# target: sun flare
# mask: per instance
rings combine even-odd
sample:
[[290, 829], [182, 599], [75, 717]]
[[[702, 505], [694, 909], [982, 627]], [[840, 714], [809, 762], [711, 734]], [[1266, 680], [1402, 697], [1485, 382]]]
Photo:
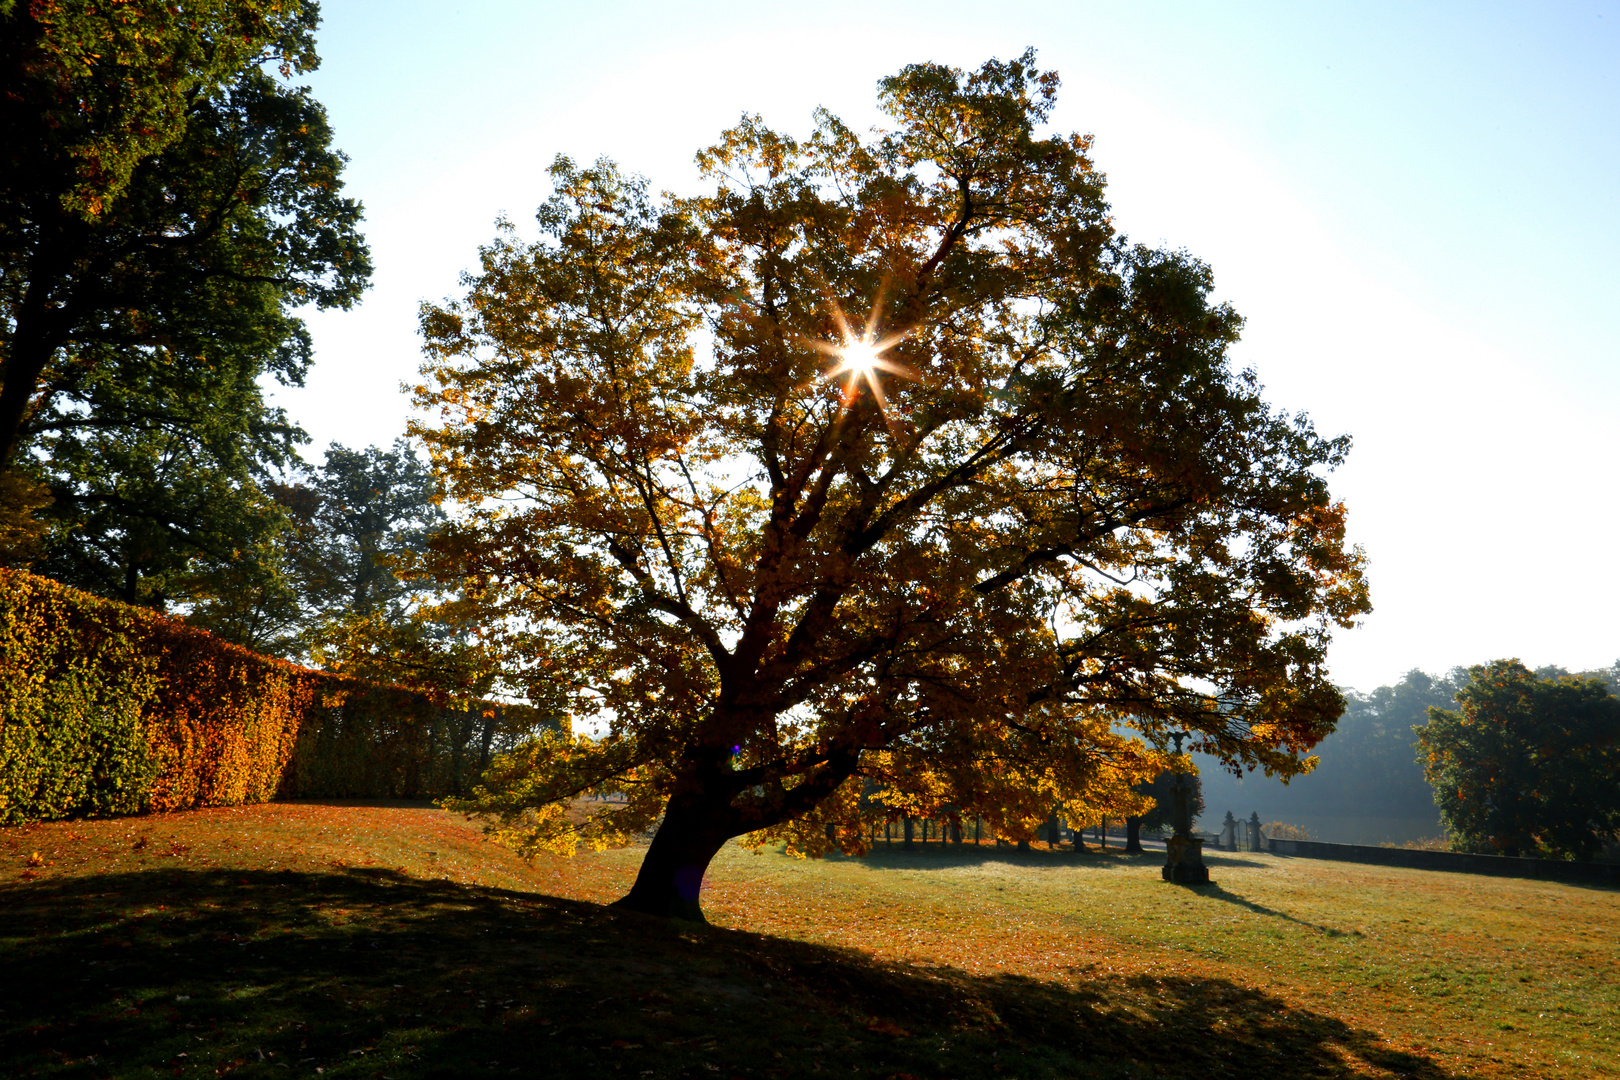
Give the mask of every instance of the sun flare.
[[882, 390], [877, 374], [881, 372], [914, 381], [918, 377], [910, 368], [885, 356], [885, 352], [902, 341], [908, 332], [897, 333], [882, 339], [874, 339], [869, 326], [865, 332], [858, 334], [850, 330], [844, 322], [842, 313], [838, 311], [837, 316], [843, 330], [843, 343], [816, 341], [809, 343], [817, 350], [835, 358], [839, 362], [823, 373], [822, 378], [834, 380], [846, 375], [851, 376], [849, 385], [852, 389], [857, 382], [863, 379], [882, 400]]
[[842, 371], [848, 371], [863, 375], [869, 375], [873, 369], [880, 366], [879, 347], [862, 339], [844, 344], [839, 350]]
[[920, 377], [911, 368], [883, 355], [909, 336], [910, 330], [903, 330], [881, 338], [876, 335], [882, 311], [881, 293], [864, 326], [858, 330], [851, 325], [840, 305], [835, 300], [830, 304], [841, 342], [814, 340], [807, 342], [815, 349], [835, 359], [836, 363], [821, 374], [822, 379], [843, 382], [842, 403], [846, 409], [854, 403], [864, 382], [890, 430], [896, 430], [896, 419], [891, 414], [881, 374], [915, 381]]

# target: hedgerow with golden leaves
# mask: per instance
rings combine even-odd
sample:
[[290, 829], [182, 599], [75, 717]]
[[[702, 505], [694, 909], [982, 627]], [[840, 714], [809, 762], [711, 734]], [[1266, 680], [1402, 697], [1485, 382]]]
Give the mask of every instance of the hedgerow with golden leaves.
[[458, 703], [417, 690], [376, 685], [263, 656], [156, 613], [87, 594], [25, 572], [0, 569], [0, 824], [264, 802], [280, 796], [434, 796], [464, 792], [489, 759], [493, 734], [503, 725], [533, 726], [527, 709], [484, 702]]

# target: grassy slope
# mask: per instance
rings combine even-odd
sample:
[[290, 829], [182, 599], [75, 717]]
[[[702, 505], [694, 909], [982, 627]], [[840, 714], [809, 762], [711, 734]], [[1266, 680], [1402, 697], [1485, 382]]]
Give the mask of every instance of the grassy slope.
[[[1620, 891], [1257, 856], [1211, 857], [1216, 887], [1189, 891], [1159, 882], [1155, 857], [930, 848], [811, 862], [729, 848], [715, 865], [705, 897], [714, 929], [679, 929], [597, 907], [627, 889], [639, 854], [635, 849], [525, 864], [455, 817], [420, 807], [282, 805], [0, 830], [0, 1075], [417, 1077], [490, 1075], [781, 1076], [827, 1073], [884, 1077], [1105, 1076], [1620, 1076]], [[24, 868], [34, 850], [50, 865]]]

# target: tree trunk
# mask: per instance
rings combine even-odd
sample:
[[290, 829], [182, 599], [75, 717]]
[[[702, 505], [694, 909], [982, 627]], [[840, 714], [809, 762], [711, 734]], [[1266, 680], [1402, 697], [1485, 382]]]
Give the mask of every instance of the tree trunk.
[[[458, 796], [464, 795], [463, 782], [466, 748], [466, 743], [470, 738], [470, 732], [463, 730], [463, 725], [456, 722], [452, 709], [445, 707], [435, 709], [438, 722], [444, 726], [450, 748], [450, 762], [449, 769], [452, 793]], [[430, 751], [437, 741], [429, 737], [430, 754], [428, 760], [430, 776], [434, 754]]]
[[700, 907], [700, 891], [707, 867], [726, 841], [739, 834], [732, 828], [732, 816], [725, 807], [677, 798], [671, 800], [664, 818], [652, 840], [631, 891], [612, 906], [657, 916], [706, 923]]
[[1126, 853], [1142, 853], [1144, 850], [1140, 842], [1141, 818], [1137, 817], [1129, 817], [1125, 820], [1126, 830], [1126, 845], [1124, 849]]
[[490, 710], [489, 715], [485, 717], [481, 734], [478, 771], [480, 775], [489, 769], [492, 758], [492, 745], [495, 732], [501, 717], [501, 710], [497, 707]]
[[904, 819], [904, 837], [903, 844], [904, 848], [909, 849], [913, 846], [914, 834], [914, 821], [908, 814]]
[[[41, 376], [57, 347], [43, 327], [49, 319], [47, 287], [36, 280], [28, 286], [16, 313], [7, 355], [0, 367], [0, 469], [6, 469], [15, 457], [32, 401], [39, 388]], [[29, 268], [31, 276], [41, 273], [37, 257]], [[39, 402], [41, 408], [49, 402]]]

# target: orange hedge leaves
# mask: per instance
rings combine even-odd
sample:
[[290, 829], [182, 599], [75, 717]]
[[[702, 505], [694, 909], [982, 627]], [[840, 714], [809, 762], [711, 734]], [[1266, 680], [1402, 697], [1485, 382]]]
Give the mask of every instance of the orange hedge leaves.
[[434, 796], [462, 792], [488, 762], [494, 735], [524, 709], [481, 702], [457, 707], [404, 688], [373, 685], [262, 656], [154, 612], [96, 597], [20, 571], [0, 570], [0, 823], [263, 802], [279, 796]]

